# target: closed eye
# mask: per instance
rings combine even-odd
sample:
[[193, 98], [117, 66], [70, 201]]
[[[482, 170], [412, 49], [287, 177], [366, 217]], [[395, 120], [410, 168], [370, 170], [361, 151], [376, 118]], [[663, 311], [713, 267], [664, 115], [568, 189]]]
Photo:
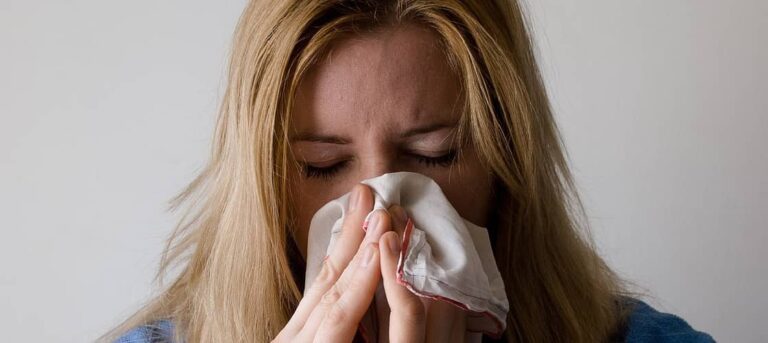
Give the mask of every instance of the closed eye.
[[[348, 166], [350, 160], [345, 160], [326, 167], [320, 167], [314, 166], [308, 163], [302, 163], [302, 167], [305, 177], [329, 180]], [[432, 168], [438, 167], [445, 168], [449, 167], [456, 162], [458, 155], [457, 150], [451, 150], [442, 155], [434, 157], [411, 153], [407, 153], [408, 156], [424, 166]]]
[[316, 178], [329, 179], [332, 177], [342, 169], [347, 166], [350, 160], [346, 160], [327, 167], [316, 167], [309, 164], [303, 164], [304, 173], [307, 178]]
[[444, 167], [448, 167], [454, 163], [458, 155], [455, 150], [451, 150], [445, 154], [436, 157], [432, 157], [415, 154], [411, 154], [418, 162], [423, 164], [429, 167], [438, 167], [436, 166]]

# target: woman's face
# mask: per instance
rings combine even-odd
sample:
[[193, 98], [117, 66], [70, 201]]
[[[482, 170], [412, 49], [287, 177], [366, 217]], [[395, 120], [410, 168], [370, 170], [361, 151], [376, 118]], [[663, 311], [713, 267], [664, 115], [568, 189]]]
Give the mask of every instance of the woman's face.
[[[462, 110], [459, 78], [451, 71], [439, 46], [436, 33], [416, 25], [405, 25], [375, 33], [338, 40], [332, 47], [330, 55], [310, 71], [298, 86], [291, 125], [291, 148], [302, 169], [289, 171], [294, 207], [297, 211], [297, 242], [302, 253], [306, 257], [307, 235], [312, 216], [322, 205], [350, 191], [357, 182], [389, 172], [406, 171], [421, 173], [435, 180], [461, 216], [480, 226], [486, 226], [490, 199], [491, 175], [481, 164], [471, 143], [460, 148], [452, 138]], [[455, 158], [460, 149], [462, 158]]]

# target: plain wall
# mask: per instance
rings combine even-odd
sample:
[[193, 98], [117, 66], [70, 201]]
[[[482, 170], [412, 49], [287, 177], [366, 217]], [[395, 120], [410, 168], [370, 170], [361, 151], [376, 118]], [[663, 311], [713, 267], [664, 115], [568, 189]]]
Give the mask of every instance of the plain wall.
[[[164, 241], [179, 216], [166, 212], [167, 201], [185, 186], [203, 166], [208, 154], [232, 31], [245, 1], [41, 1], [1, 0], [0, 5], [0, 217], [3, 221], [0, 242], [0, 325], [6, 341], [55, 342], [91, 341], [148, 300], [154, 289], [152, 282]], [[763, 0], [597, 1], [530, 1], [529, 7], [543, 73], [598, 246], [611, 266], [652, 296], [646, 300], [659, 309], [674, 313], [723, 342], [768, 342], [764, 326], [768, 321], [767, 273], [768, 215], [768, 134], [768, 66], [768, 2]]]

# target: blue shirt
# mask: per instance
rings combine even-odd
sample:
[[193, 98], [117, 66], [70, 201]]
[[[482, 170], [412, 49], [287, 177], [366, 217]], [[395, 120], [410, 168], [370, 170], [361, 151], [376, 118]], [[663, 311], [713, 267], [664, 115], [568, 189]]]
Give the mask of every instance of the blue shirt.
[[[647, 342], [662, 343], [703, 343], [716, 342], [710, 335], [693, 329], [688, 323], [681, 318], [672, 314], [660, 312], [641, 300], [633, 299], [632, 301], [636, 302], [636, 306], [628, 319], [626, 329], [624, 333], [624, 342], [631, 343], [643, 343]], [[145, 325], [133, 329], [117, 339], [114, 343], [172, 343], [173, 325], [170, 320], [160, 320], [152, 325]]]

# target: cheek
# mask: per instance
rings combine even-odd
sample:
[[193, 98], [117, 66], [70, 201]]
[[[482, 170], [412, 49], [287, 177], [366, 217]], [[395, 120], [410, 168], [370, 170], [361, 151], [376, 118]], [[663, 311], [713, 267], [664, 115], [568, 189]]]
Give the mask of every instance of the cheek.
[[312, 217], [321, 206], [334, 199], [350, 191], [355, 184], [355, 180], [347, 180], [343, 177], [336, 178], [332, 181], [327, 182], [315, 180], [308, 180], [303, 177], [300, 172], [296, 170], [289, 171], [289, 182], [291, 186], [291, 205], [295, 212], [296, 236], [300, 248], [305, 254], [308, 231]]
[[490, 172], [484, 168], [474, 153], [466, 153], [464, 159], [454, 166], [452, 171], [436, 180], [449, 201], [462, 217], [479, 226], [487, 227], [488, 217], [492, 192], [492, 176]]

